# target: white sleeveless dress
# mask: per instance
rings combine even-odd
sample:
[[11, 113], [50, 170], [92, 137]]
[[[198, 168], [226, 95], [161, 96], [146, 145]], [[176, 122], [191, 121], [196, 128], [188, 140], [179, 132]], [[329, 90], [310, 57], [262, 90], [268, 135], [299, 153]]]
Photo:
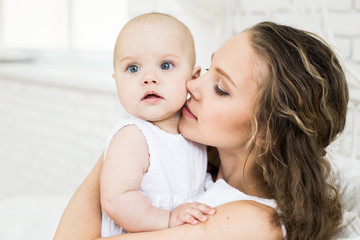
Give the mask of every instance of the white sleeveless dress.
[[[113, 136], [124, 126], [133, 125], [137, 126], [142, 132], [148, 146], [150, 164], [147, 172], [143, 176], [139, 191], [145, 195], [150, 201], [155, 206], [162, 209], [171, 210], [179, 205], [183, 203], [195, 201], [198, 196], [204, 192], [207, 163], [207, 155], [205, 146], [192, 142], [186, 139], [180, 134], [172, 134], [163, 130], [151, 123], [144, 120], [133, 117], [128, 117], [120, 121], [113, 129], [108, 140], [105, 150], [105, 154]], [[102, 213], [102, 237], [113, 236], [127, 232], [115, 223], [103, 210]]]
[[[243, 200], [249, 200], [257, 202], [271, 207], [276, 209], [276, 201], [272, 199], [259, 198], [259, 197], [248, 195], [231, 186], [227, 182], [222, 179], [218, 179], [214, 183], [209, 175], [207, 175], [205, 187], [205, 192], [201, 195], [199, 197], [196, 201], [206, 204], [212, 207], [215, 207], [227, 203], [234, 201]], [[286, 230], [283, 224], [281, 227], [284, 238], [286, 237]]]

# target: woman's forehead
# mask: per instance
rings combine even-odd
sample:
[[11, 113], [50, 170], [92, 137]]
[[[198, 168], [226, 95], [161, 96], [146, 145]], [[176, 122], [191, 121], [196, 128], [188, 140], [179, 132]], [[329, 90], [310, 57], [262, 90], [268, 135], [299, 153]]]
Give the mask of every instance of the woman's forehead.
[[248, 53], [250, 50], [250, 38], [249, 33], [245, 32], [241, 32], [241, 33], [235, 35], [230, 38], [220, 47], [218, 51], [222, 51], [226, 50], [232, 52], [234, 56], [239, 55], [239, 53]]
[[247, 33], [243, 32], [232, 37], [221, 46], [212, 56], [212, 67], [220, 69], [228, 75], [235, 83], [236, 85], [240, 84], [235, 82], [237, 82], [244, 78], [248, 79], [253, 78], [254, 72], [258, 68], [254, 68], [254, 66], [258, 65], [259, 58], [255, 57], [256, 55], [253, 50], [250, 44], [249, 38]]

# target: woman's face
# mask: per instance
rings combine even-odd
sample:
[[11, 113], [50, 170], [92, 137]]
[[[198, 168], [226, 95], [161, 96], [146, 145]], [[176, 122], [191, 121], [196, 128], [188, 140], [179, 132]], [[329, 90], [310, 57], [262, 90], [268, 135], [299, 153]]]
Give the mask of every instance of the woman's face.
[[258, 84], [254, 77], [254, 72], [259, 70], [253, 67], [260, 64], [255, 56], [248, 39], [248, 33], [244, 32], [233, 37], [226, 41], [222, 47], [213, 54], [210, 68], [207, 73], [196, 79], [187, 82], [187, 88], [191, 96], [183, 110], [183, 115], [179, 124], [179, 130], [185, 137], [196, 142], [216, 147], [219, 149], [238, 149], [246, 146], [249, 139], [250, 131], [250, 122], [253, 115], [253, 111], [255, 96], [258, 90]]

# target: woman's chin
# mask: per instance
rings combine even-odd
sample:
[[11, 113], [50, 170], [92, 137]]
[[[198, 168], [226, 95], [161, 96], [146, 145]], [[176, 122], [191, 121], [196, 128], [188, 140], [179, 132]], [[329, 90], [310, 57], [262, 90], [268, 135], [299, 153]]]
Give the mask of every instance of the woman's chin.
[[180, 121], [179, 119], [178, 127], [179, 131], [183, 136], [183, 131], [185, 123], [184, 122], [184, 116], [181, 116]]
[[188, 120], [185, 116], [182, 116], [179, 121], [178, 126], [179, 132], [186, 138], [192, 140], [191, 138], [192, 132], [191, 125]]

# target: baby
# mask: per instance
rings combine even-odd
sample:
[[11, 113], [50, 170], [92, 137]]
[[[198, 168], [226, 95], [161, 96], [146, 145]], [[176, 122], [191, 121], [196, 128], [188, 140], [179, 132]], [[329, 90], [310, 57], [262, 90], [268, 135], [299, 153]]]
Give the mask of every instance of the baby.
[[115, 45], [114, 54], [114, 76], [120, 101], [124, 108], [131, 116], [120, 121], [113, 130], [108, 141], [101, 178], [102, 237], [117, 235], [127, 231], [134, 232], [156, 230], [180, 225], [186, 223], [194, 224], [208, 220], [207, 216], [215, 213], [214, 209], [201, 203], [193, 202], [199, 194], [203, 193], [206, 175], [207, 157], [205, 146], [187, 140], [178, 132], [178, 124], [181, 114], [181, 110], [187, 98], [186, 81], [198, 77], [200, 73], [200, 67], [194, 68], [195, 62], [195, 53], [193, 37], [188, 29], [183, 23], [171, 16], [158, 13], [148, 13], [134, 18], [127, 23], [120, 32]]

